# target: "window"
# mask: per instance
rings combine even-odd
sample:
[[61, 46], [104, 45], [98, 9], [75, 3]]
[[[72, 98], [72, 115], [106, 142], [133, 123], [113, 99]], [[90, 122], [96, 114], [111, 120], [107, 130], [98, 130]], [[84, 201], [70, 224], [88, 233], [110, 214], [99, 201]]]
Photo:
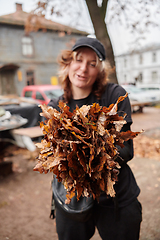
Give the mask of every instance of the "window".
[[142, 82], [143, 78], [143, 74], [141, 73], [139, 73], [138, 80], [140, 82]]
[[26, 97], [30, 97], [31, 99], [32, 95], [32, 91], [26, 91], [24, 96]]
[[50, 90], [44, 91], [44, 92], [47, 97], [48, 99], [49, 97], [49, 99], [58, 97], [63, 94], [63, 91], [60, 89], [56, 89], [54, 90]]
[[126, 84], [127, 80], [127, 77], [125, 73], [124, 77], [124, 81]]
[[22, 54], [25, 56], [29, 57], [33, 56], [33, 42], [32, 38], [28, 36], [24, 36], [23, 38], [22, 36]]
[[152, 62], [156, 62], [156, 57], [157, 59], [156, 52], [153, 52], [152, 55]]
[[34, 72], [32, 71], [27, 71], [26, 74], [26, 85], [34, 85], [35, 84], [34, 77]]
[[153, 71], [152, 74], [152, 81], [155, 82], [157, 81], [158, 75], [156, 71]]
[[139, 64], [142, 64], [143, 62], [143, 57], [141, 53], [139, 56]]
[[43, 100], [45, 100], [41, 93], [37, 91], [36, 94], [36, 99], [41, 100], [45, 101]]
[[124, 67], [127, 67], [127, 59], [124, 59]]

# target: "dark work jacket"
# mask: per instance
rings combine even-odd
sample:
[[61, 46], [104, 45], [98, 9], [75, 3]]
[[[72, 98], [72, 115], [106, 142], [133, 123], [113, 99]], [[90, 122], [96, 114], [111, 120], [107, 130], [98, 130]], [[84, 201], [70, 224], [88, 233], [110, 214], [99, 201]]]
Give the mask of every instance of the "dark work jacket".
[[[133, 158], [133, 142], [134, 141], [130, 140], [124, 143], [124, 148], [118, 147], [120, 158], [117, 159], [121, 165], [120, 172], [118, 176], [118, 182], [114, 186], [116, 193], [116, 197], [118, 200], [118, 206], [123, 207], [129, 204], [136, 199], [140, 192], [140, 190], [137, 184], [134, 176], [130, 168], [127, 163], [127, 162]], [[78, 100], [71, 99], [71, 100], [68, 104], [69, 108], [70, 106], [70, 111], [73, 111], [76, 107], [77, 104], [79, 108], [84, 105], [90, 105], [96, 102], [103, 106], [109, 107], [109, 105], [116, 102], [120, 96], [126, 95], [126, 91], [120, 86], [116, 84], [111, 83], [107, 83], [106, 88], [100, 100], [97, 99], [96, 96], [92, 93], [86, 98]], [[123, 126], [122, 131], [130, 130], [130, 127], [132, 123], [131, 112], [131, 108], [128, 96], [123, 101], [118, 104], [118, 114], [122, 116], [125, 112], [127, 115], [125, 119], [127, 123]], [[113, 198], [107, 197], [105, 193], [102, 193], [99, 200], [99, 204], [111, 207], [114, 207]], [[63, 95], [58, 99], [52, 99], [48, 105], [59, 110], [58, 104], [59, 100], [63, 100]]]

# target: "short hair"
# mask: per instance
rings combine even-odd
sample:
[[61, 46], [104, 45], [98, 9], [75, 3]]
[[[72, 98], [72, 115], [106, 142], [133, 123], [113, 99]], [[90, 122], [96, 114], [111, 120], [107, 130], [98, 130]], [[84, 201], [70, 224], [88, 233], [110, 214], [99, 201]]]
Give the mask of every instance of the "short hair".
[[[68, 103], [72, 97], [72, 94], [71, 83], [68, 76], [69, 68], [69, 66], [72, 61], [72, 60], [76, 59], [77, 54], [82, 50], [79, 49], [75, 51], [69, 50], [63, 50], [59, 56], [58, 58], [59, 70], [58, 76], [60, 85], [61, 85], [64, 91], [64, 101]], [[97, 55], [96, 56], [96, 63], [99, 69], [99, 72], [96, 80], [94, 84], [93, 85], [92, 91], [95, 96], [99, 99], [104, 91], [104, 87], [107, 83], [108, 82], [107, 75], [107, 65], [105, 61], [100, 61]]]

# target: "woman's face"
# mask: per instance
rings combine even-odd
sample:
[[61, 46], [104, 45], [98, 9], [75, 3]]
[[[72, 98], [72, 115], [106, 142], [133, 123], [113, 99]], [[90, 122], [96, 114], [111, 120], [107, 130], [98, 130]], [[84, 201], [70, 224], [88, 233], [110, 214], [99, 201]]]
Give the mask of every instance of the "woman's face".
[[87, 90], [91, 91], [92, 90], [92, 86], [96, 80], [97, 76], [99, 72], [99, 67], [98, 69], [97, 62], [96, 53], [90, 48], [86, 47], [82, 47], [76, 56], [76, 58], [72, 60], [72, 61], [69, 67], [69, 71], [68, 75], [73, 89], [75, 89], [79, 88], [86, 91]]

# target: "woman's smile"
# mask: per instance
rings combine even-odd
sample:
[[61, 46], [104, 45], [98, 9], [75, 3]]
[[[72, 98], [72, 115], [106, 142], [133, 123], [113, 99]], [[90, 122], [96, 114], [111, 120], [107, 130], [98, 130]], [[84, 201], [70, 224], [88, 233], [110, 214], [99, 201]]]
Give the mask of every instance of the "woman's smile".
[[84, 81], [82, 80], [87, 80], [87, 77], [79, 74], [76, 74], [76, 75], [78, 79]]

